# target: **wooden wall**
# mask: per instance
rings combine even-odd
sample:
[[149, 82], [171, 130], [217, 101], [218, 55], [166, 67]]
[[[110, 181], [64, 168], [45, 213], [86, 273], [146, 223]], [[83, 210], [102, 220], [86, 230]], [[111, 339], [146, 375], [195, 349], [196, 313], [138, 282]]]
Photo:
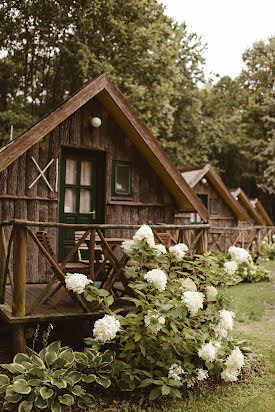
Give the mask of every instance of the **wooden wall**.
[[[94, 98], [68, 118], [38, 143], [21, 156], [6, 169], [0, 173], [0, 220], [8, 220], [14, 218], [36, 221], [47, 221], [58, 222], [59, 216], [59, 189], [55, 192], [56, 182], [57, 160], [60, 166], [61, 147], [70, 147], [100, 150], [106, 152], [106, 214], [105, 223], [124, 224], [163, 223], [174, 223], [174, 214], [176, 210], [174, 199], [155, 173], [146, 162], [129, 139], [124, 134], [108, 112], [96, 98]], [[133, 195], [131, 199], [111, 198], [111, 169], [113, 160], [132, 162], [132, 179]], [[29, 239], [28, 248], [28, 282], [44, 282], [49, 279], [51, 272], [46, 269], [46, 265]], [[32, 156], [42, 169], [54, 158], [54, 161], [45, 174], [54, 191], [49, 189], [42, 178], [29, 190], [29, 186], [38, 175], [38, 171], [33, 161]], [[57, 251], [58, 234], [56, 229], [47, 229], [52, 247]], [[102, 126], [96, 129], [90, 126], [88, 118], [96, 115], [102, 119]], [[130, 233], [119, 233], [111, 232], [106, 235], [112, 236], [129, 237]], [[7, 239], [10, 231], [6, 229]]]

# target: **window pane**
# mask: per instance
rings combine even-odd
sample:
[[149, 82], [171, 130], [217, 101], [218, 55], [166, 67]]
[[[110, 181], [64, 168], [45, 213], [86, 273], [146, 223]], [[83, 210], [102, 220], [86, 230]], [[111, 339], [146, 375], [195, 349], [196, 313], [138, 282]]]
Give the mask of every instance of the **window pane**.
[[92, 162], [90, 161], [81, 161], [81, 172], [80, 183], [81, 185], [90, 186], [92, 185]]
[[65, 188], [65, 192], [64, 207], [64, 212], [67, 213], [75, 213], [76, 211], [76, 189], [72, 188]]
[[129, 182], [130, 172], [130, 168], [129, 166], [125, 166], [117, 165], [116, 168], [116, 172], [115, 191], [117, 193], [129, 193], [130, 191]]
[[79, 212], [82, 213], [90, 213], [91, 211], [91, 191], [87, 189], [81, 189], [80, 192], [80, 203]]
[[65, 184], [77, 184], [77, 160], [71, 159], [66, 159], [66, 169]]

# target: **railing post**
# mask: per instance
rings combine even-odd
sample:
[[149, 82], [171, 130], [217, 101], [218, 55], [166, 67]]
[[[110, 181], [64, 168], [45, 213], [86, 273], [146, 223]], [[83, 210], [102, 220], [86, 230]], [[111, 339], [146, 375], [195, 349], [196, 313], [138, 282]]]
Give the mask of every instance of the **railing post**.
[[256, 230], [256, 243], [257, 251], [260, 255], [261, 251], [261, 230], [262, 229], [258, 228]]
[[5, 227], [1, 226], [0, 231], [0, 304], [4, 303], [5, 294], [6, 282], [7, 281], [5, 273], [6, 263], [7, 254], [6, 247], [5, 239], [4, 228]]
[[[14, 282], [13, 301], [12, 310], [13, 316], [19, 316], [21, 317], [25, 315], [25, 307], [26, 275], [27, 251], [27, 234], [26, 229], [24, 225], [15, 225], [14, 244], [14, 262], [13, 266]], [[16, 324], [13, 328], [13, 349], [14, 353], [22, 352], [25, 353], [26, 351], [26, 344], [24, 334], [24, 326], [21, 324]]]

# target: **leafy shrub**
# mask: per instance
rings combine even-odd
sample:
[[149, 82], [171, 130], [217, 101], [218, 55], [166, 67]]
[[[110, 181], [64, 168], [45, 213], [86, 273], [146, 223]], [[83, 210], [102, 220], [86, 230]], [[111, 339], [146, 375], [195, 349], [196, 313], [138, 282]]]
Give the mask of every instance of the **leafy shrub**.
[[[113, 375], [120, 390], [127, 391], [147, 387], [151, 389], [149, 399], [153, 400], [162, 395], [181, 397], [181, 387], [192, 387], [212, 374], [229, 382], [236, 380], [244, 363], [244, 355], [239, 348], [243, 345], [234, 341], [231, 336], [234, 314], [215, 305], [216, 298], [210, 301], [207, 297], [209, 293], [214, 297], [216, 290], [213, 286], [224, 262], [224, 255], [212, 256], [210, 253], [192, 258], [186, 253], [186, 248], [181, 245], [168, 250], [156, 248], [147, 226], [143, 237], [137, 232], [132, 241], [127, 241], [124, 250], [132, 257], [124, 271], [130, 281], [129, 285], [137, 296], [121, 298], [133, 302], [134, 306], [125, 316], [119, 315], [119, 311], [110, 312], [101, 319], [101, 323], [95, 325], [93, 332], [94, 337], [85, 339], [87, 345], [97, 345], [101, 347], [113, 345], [119, 365], [119, 371]], [[90, 285], [84, 293], [89, 294]]]
[[275, 260], [275, 235], [273, 235], [272, 238], [272, 242], [268, 242], [268, 238], [266, 237], [265, 236], [261, 242], [261, 254], [263, 258], [263, 260], [267, 261], [270, 260]]
[[12, 376], [12, 380], [6, 375], [0, 374], [0, 393], [5, 392], [4, 410], [14, 409], [18, 405], [18, 412], [26, 412], [35, 411], [43, 409], [48, 411], [59, 412], [70, 410], [72, 406], [77, 404], [81, 408], [85, 408], [92, 411], [95, 404], [95, 397], [88, 392], [86, 388], [91, 389], [91, 383], [106, 388], [111, 385], [110, 377], [111, 373], [110, 365], [114, 362], [113, 352], [107, 351], [100, 353], [93, 349], [86, 348], [83, 352], [74, 352], [70, 347], [61, 347], [60, 342], [54, 342], [38, 353], [28, 348], [27, 354], [17, 354], [14, 358], [12, 363], [8, 364], [2, 364], [1, 367], [9, 372]]

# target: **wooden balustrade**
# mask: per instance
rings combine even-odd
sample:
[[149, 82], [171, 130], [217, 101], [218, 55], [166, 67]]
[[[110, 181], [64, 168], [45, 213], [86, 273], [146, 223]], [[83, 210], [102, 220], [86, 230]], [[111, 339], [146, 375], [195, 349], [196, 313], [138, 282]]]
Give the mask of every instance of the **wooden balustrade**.
[[[109, 265], [109, 274], [102, 282], [101, 286], [112, 293], [116, 297], [116, 291], [112, 288], [117, 281], [123, 286], [125, 293], [131, 295], [132, 291], [128, 286], [123, 270], [128, 258], [120, 252], [120, 256], [115, 254], [104, 233], [109, 230], [115, 230], [118, 235], [120, 231], [130, 230], [135, 232], [140, 226], [134, 225], [116, 225], [112, 224], [92, 225], [83, 224], [77, 225], [49, 222], [35, 222], [16, 219], [0, 223], [0, 315], [9, 323], [13, 325], [13, 334], [14, 352], [25, 352], [24, 323], [44, 320], [43, 316], [34, 314], [35, 309], [44, 302], [56, 280], [61, 286], [65, 286], [66, 267], [81, 245], [86, 242], [88, 246], [88, 255], [89, 263], [87, 267], [87, 276], [94, 281], [107, 261]], [[149, 226], [154, 230], [155, 239], [162, 244], [160, 233], [167, 232], [171, 234], [172, 243], [185, 243], [189, 248], [191, 255], [197, 253], [201, 254], [214, 249], [226, 252], [229, 246], [234, 245], [247, 248], [253, 256], [260, 255], [260, 247], [262, 239], [267, 236], [270, 242], [275, 231], [275, 227], [229, 227], [224, 228], [205, 225], [177, 225], [161, 224]], [[34, 301], [26, 303], [26, 285], [27, 259], [28, 253], [26, 240], [30, 237], [54, 274], [43, 291]], [[58, 264], [54, 257], [41, 242], [35, 232], [34, 228], [46, 230], [50, 228], [59, 228], [85, 232], [83, 236], [79, 239], [62, 262]], [[76, 293], [70, 292], [63, 293], [69, 293], [71, 297], [82, 309], [82, 317], [88, 316], [96, 308]], [[5, 288], [9, 277], [12, 294], [12, 310], [5, 305]], [[100, 239], [102, 249], [104, 253], [104, 260], [96, 267], [94, 263], [96, 259], [96, 248], [98, 244], [96, 238]], [[10, 236], [7, 245], [4, 233], [4, 227], [10, 227]], [[60, 316], [51, 314], [46, 318], [49, 322]], [[12, 271], [10, 265], [10, 259], [12, 248], [14, 257]]]

